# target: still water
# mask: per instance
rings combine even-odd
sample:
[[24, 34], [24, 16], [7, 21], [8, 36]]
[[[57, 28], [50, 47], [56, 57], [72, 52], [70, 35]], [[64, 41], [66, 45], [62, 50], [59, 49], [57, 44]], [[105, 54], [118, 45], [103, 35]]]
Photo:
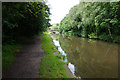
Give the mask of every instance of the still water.
[[62, 50], [61, 51], [67, 59], [64, 60], [68, 61], [70, 61], [69, 62], [68, 66], [71, 71], [76, 77], [87, 78], [117, 78], [118, 76], [118, 45], [113, 43], [110, 43], [98, 40], [89, 39], [83, 38], [72, 36], [71, 37], [59, 35], [52, 34], [51, 36], [54, 42], [57, 41], [56, 44], [57, 46], [57, 43], [59, 47], [57, 47], [62, 49], [58, 49], [59, 51]]

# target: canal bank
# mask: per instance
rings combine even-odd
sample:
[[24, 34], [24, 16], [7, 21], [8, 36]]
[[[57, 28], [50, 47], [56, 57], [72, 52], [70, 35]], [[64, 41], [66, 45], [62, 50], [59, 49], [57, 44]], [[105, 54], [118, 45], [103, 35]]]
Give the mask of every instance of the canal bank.
[[45, 33], [42, 37], [42, 42], [41, 46], [44, 51], [46, 54], [42, 59], [41, 63], [39, 64], [41, 64], [40, 68], [39, 73], [40, 76], [38, 77], [43, 78], [73, 78], [73, 76], [70, 71], [66, 66], [67, 66], [65, 62], [64, 62], [60, 60], [64, 58], [63, 57], [59, 55], [59, 53], [56, 48], [53, 44], [52, 40], [48, 33]]

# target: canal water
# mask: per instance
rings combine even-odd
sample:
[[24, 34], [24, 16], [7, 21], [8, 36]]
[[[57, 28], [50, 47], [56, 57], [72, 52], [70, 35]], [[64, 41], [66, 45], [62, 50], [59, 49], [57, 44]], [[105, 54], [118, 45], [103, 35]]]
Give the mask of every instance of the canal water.
[[65, 56], [64, 61], [67, 62], [68, 62], [68, 67], [73, 74], [74, 75], [79, 78], [117, 78], [118, 76], [118, 45], [113, 43], [104, 42], [104, 41], [90, 39], [77, 37], [73, 36], [70, 37], [66, 36], [65, 36], [53, 34], [51, 36], [55, 45], [58, 47], [58, 50], [62, 56]]

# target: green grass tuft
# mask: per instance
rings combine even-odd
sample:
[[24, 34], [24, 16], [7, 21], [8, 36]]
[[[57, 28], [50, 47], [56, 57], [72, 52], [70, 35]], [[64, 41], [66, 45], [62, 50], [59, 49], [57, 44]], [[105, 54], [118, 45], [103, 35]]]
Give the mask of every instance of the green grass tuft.
[[52, 40], [50, 36], [48, 34], [44, 34], [42, 37], [42, 44], [41, 45], [43, 50], [47, 53], [52, 53], [56, 52], [54, 45], [52, 44]]
[[64, 62], [60, 61], [60, 58], [59, 57], [54, 55], [53, 53], [56, 52], [57, 48], [56, 50], [55, 47], [52, 43], [52, 39], [51, 38], [48, 34], [44, 34], [42, 37], [42, 45], [41, 45], [43, 50], [44, 50], [46, 54], [42, 59], [41, 63], [40, 64], [40, 73], [39, 71], [40, 76], [38, 77], [43, 78], [67, 78], [67, 76], [64, 66]]
[[4, 44], [2, 47], [2, 66], [3, 70], [9, 68], [13, 61], [16, 59], [14, 55], [15, 53], [21, 51], [19, 49], [22, 47], [19, 45], [12, 45]]

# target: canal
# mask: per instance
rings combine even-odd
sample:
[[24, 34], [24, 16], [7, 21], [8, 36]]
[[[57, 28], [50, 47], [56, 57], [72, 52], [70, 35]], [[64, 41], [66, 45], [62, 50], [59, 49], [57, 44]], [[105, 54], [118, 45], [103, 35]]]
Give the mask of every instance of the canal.
[[118, 45], [114, 43], [110, 43], [98, 40], [96, 40], [85, 38], [78, 37], [72, 36], [68, 37], [70, 36], [59, 35], [53, 34], [51, 36], [53, 40], [53, 41], [58, 47], [58, 52], [59, 50], [61, 54], [66, 57], [65, 60], [65, 62], [68, 62], [68, 67], [73, 74], [77, 77], [86, 78], [117, 78], [118, 76]]

